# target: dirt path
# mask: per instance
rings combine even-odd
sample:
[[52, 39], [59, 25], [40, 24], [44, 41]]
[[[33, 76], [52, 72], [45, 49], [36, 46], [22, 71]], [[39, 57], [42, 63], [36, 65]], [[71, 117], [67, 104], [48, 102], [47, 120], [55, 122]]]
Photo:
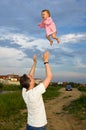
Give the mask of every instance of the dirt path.
[[46, 109], [48, 120], [47, 130], [86, 130], [86, 122], [81, 122], [75, 119], [73, 116], [66, 113], [64, 113], [63, 109], [62, 111], [63, 106], [67, 105], [72, 101], [78, 98], [80, 95], [81, 94], [79, 90], [78, 92], [78, 90], [74, 88], [73, 91], [65, 91], [65, 89], [63, 88], [59, 90], [61, 91], [59, 92], [62, 92], [62, 94], [57, 98], [50, 101], [48, 101], [45, 103]]
[[[48, 121], [47, 130], [86, 130], [86, 120], [82, 122], [76, 119], [75, 118], [73, 115], [67, 114], [67, 112], [65, 112], [62, 110], [63, 106], [65, 106], [69, 104], [70, 104], [70, 102], [78, 98], [79, 96], [80, 98], [81, 92], [79, 91], [75, 88], [74, 87], [72, 91], [65, 91], [65, 89], [63, 88], [60, 89], [61, 94], [60, 96], [52, 100], [46, 101], [45, 103], [46, 111], [48, 119]], [[21, 128], [21, 130], [25, 130], [25, 124], [23, 128]], [[26, 113], [26, 110], [25, 111]]]

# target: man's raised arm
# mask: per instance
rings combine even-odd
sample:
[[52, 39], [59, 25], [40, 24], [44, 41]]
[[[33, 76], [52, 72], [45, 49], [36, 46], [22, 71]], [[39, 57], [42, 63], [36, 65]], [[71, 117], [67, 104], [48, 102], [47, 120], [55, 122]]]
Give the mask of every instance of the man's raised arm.
[[33, 57], [33, 62], [34, 62], [29, 73], [29, 76], [34, 77], [35, 70], [37, 62], [37, 56], [35, 54]]
[[52, 75], [51, 69], [48, 61], [49, 61], [49, 55], [50, 55], [48, 51], [47, 51], [43, 54], [42, 58], [44, 62], [46, 74], [46, 76], [43, 82], [43, 83], [45, 87], [46, 88], [47, 88], [52, 79], [53, 76]]

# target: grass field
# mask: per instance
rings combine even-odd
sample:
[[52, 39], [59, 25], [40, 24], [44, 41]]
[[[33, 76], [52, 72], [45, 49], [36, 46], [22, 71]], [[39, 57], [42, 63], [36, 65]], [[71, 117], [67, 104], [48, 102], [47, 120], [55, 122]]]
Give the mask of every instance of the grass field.
[[[19, 130], [23, 125], [24, 124], [26, 123], [27, 115], [27, 114], [22, 112], [25, 108], [26, 110], [26, 107], [21, 95], [21, 88], [20, 90], [19, 86], [11, 85], [13, 86], [4, 86], [4, 89], [2, 90], [10, 91], [14, 91], [10, 93], [9, 92], [5, 94], [0, 94], [0, 130]], [[60, 94], [58, 91], [59, 87], [50, 87], [46, 90], [48, 91], [43, 95], [45, 101], [46, 100], [52, 99], [54, 98]]]
[[[21, 95], [21, 91], [20, 86], [16, 85], [9, 85], [11, 86], [7, 85], [6, 87], [6, 84], [3, 88], [4, 91], [9, 91], [8, 93], [4, 94], [0, 94], [0, 130], [21, 130], [19, 129], [25, 125], [23, 124], [26, 124], [27, 117], [27, 113], [22, 111], [26, 109], [26, 106], [23, 100]], [[83, 120], [81, 119], [86, 119], [86, 95], [82, 95], [78, 100], [71, 102], [71, 104], [63, 109], [69, 111], [69, 113], [73, 113], [75, 115], [80, 119]], [[49, 86], [45, 94], [43, 95], [44, 101], [53, 99], [58, 96], [59, 96], [60, 92], [58, 92], [58, 91], [60, 87], [56, 86], [58, 87]], [[82, 90], [85, 91], [85, 90], [86, 89]], [[9, 92], [12, 91], [11, 93]]]
[[20, 85], [12, 84], [4, 84], [0, 83], [1, 92], [2, 91], [15, 91], [20, 90]]
[[20, 111], [21, 109], [25, 109], [26, 108], [24, 102], [21, 97], [21, 91], [17, 91], [19, 92], [15, 92], [6, 94], [1, 94], [0, 97], [0, 130], [19, 130], [20, 127], [22, 123], [20, 122], [23, 122], [24, 118], [21, 114]]

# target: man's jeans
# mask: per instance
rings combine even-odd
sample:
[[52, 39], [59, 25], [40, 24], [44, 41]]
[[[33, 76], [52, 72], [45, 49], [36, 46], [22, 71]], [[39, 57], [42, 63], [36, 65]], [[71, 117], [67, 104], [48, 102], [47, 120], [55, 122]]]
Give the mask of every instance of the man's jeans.
[[37, 127], [29, 126], [27, 123], [26, 130], [46, 130], [46, 127], [45, 126], [41, 127]]

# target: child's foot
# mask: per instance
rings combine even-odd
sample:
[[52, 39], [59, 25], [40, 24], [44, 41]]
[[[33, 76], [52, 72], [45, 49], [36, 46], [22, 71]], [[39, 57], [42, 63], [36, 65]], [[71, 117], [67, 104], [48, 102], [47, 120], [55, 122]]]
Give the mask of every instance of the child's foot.
[[60, 43], [60, 39], [58, 37], [57, 42], [58, 43]]
[[53, 42], [54, 41], [50, 41], [50, 45], [52, 46]]

